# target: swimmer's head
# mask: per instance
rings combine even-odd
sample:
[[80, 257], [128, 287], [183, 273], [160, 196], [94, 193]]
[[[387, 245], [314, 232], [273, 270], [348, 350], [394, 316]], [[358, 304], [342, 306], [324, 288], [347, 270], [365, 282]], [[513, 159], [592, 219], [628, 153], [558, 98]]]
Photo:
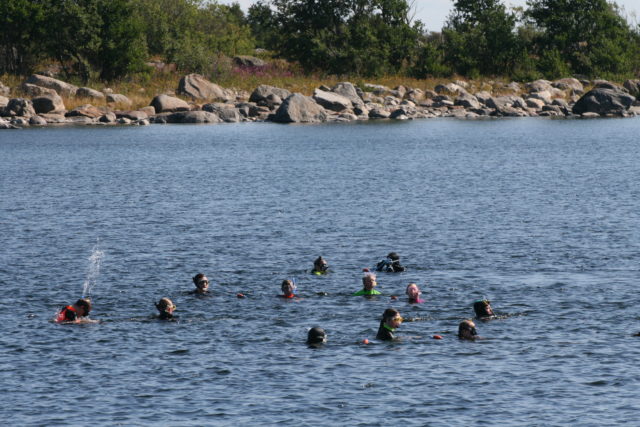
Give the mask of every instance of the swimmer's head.
[[76, 301], [75, 306], [83, 312], [77, 314], [81, 317], [88, 316], [89, 312], [90, 312], [92, 307], [91, 302], [88, 298], [83, 298]]
[[193, 280], [194, 284], [196, 287], [196, 292], [202, 293], [207, 292], [209, 285], [209, 281], [207, 277], [206, 277], [204, 273], [198, 273], [198, 274], [194, 276], [192, 280]]
[[159, 302], [155, 304], [157, 309], [161, 313], [166, 313], [171, 314], [176, 308], [175, 304], [168, 298], [164, 297], [166, 298], [162, 298]]
[[392, 261], [398, 261], [400, 260], [400, 256], [395, 252], [391, 252], [386, 256]]
[[458, 338], [462, 339], [471, 340], [475, 340], [477, 336], [477, 332], [475, 324], [472, 320], [468, 319], [463, 321], [459, 324]]
[[326, 260], [321, 256], [319, 256], [314, 262], [314, 270], [322, 272], [327, 270], [328, 266], [328, 264]]
[[281, 285], [281, 289], [284, 296], [288, 297], [293, 296], [296, 287], [293, 281], [288, 279], [284, 280]]
[[398, 310], [391, 308], [387, 308], [383, 314], [382, 322], [386, 324], [390, 327], [394, 329], [398, 328], [403, 321], [403, 319], [400, 314]]
[[375, 274], [369, 273], [365, 273], [365, 274], [362, 279], [363, 284], [363, 288], [368, 291], [373, 289], [377, 284], [377, 278]]
[[487, 299], [483, 299], [474, 302], [473, 306], [475, 313], [478, 318], [494, 316], [494, 313], [490, 305], [490, 301], [486, 300]]
[[308, 331], [308, 335], [307, 344], [319, 344], [326, 343], [327, 337], [326, 333], [324, 329], [319, 327], [313, 327]]
[[412, 300], [417, 300], [421, 293], [416, 283], [411, 283], [407, 286], [406, 291], [406, 295]]

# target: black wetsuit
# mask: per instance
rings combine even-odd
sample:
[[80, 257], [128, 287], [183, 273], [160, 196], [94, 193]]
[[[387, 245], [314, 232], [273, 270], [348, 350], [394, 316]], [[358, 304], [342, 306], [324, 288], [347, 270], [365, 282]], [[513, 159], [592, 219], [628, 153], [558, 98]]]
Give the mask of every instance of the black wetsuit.
[[389, 341], [395, 340], [394, 329], [390, 328], [383, 323], [385, 322], [381, 322], [376, 338], [380, 340]]
[[405, 271], [405, 267], [400, 264], [399, 260], [394, 261], [382, 260], [377, 264], [376, 269], [377, 271], [382, 272], [392, 272], [392, 273]]
[[174, 320], [174, 317], [172, 313], [165, 312], [161, 312], [158, 317], [159, 320]]

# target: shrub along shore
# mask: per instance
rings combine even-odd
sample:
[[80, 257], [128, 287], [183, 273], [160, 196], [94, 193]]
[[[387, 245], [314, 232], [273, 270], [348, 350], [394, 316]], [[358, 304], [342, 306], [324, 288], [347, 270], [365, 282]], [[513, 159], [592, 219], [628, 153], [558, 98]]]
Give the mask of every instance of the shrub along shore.
[[401, 85], [392, 88], [380, 84], [340, 82], [315, 88], [312, 93], [293, 93], [288, 89], [261, 84], [252, 91], [222, 87], [197, 74], [183, 75], [175, 89], [144, 98], [137, 94], [135, 103], [125, 94], [119, 94], [108, 88], [98, 89], [77, 86], [45, 75], [34, 74], [12, 87], [0, 83], [0, 129], [17, 129], [29, 126], [68, 125], [147, 125], [153, 123], [208, 123], [268, 121], [283, 123], [312, 123], [383, 119], [398, 120], [443, 117], [471, 119], [495, 117], [630, 117], [640, 114], [640, 80], [628, 80], [621, 84], [607, 81], [566, 78], [553, 81], [537, 80], [528, 83], [462, 80], [436, 84], [432, 87], [409, 87]]

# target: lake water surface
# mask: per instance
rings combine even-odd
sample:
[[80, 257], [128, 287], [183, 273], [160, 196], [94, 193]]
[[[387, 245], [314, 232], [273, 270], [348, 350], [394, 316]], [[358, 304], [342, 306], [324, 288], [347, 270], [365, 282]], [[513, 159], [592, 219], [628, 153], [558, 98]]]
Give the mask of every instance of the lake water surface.
[[[0, 345], [1, 416], [17, 425], [443, 425], [616, 425], [636, 423], [640, 409], [640, 336], [639, 294], [640, 264], [640, 119], [554, 120], [529, 118], [477, 121], [444, 120], [287, 126], [261, 123], [204, 126], [94, 127], [30, 129], [0, 132], [0, 284], [3, 288]], [[79, 298], [91, 268], [89, 257], [97, 242], [104, 255], [92, 295], [96, 325], [57, 325], [51, 321], [57, 310]], [[361, 287], [362, 267], [372, 267], [391, 250], [401, 254], [406, 273], [378, 275], [380, 296], [372, 299], [350, 296]], [[456, 337], [458, 322], [473, 315], [472, 302], [486, 295], [501, 319], [476, 323], [484, 341], [460, 342]], [[382, 343], [374, 339], [382, 312], [389, 306], [418, 321], [402, 323], [400, 342]], [[153, 321], [154, 302], [167, 295], [177, 304], [178, 323]], [[309, 349], [304, 344], [308, 327], [324, 326], [330, 339], [322, 349]], [[204, 271], [212, 281], [210, 298], [194, 297], [191, 276]], [[282, 279], [296, 277], [300, 301], [276, 299]], [[333, 272], [321, 278], [307, 273], [318, 254], [327, 258]], [[409, 305], [403, 291], [412, 280], [421, 287], [425, 304]]]

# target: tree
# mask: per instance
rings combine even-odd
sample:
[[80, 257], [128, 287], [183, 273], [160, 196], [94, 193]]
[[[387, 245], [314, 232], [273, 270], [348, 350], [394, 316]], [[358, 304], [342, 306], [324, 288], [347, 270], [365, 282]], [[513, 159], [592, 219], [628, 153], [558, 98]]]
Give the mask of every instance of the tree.
[[31, 70], [43, 55], [42, 42], [45, 38], [43, 27], [46, 9], [46, 2], [30, 0], [1, 0], [0, 5], [0, 73], [26, 74]]
[[409, 17], [410, 8], [405, 0], [327, 0], [323, 1], [307, 0], [271, 0], [259, 4], [249, 12], [249, 21], [255, 31], [266, 31], [265, 36], [256, 36], [269, 43], [269, 47], [285, 58], [299, 62], [307, 70], [321, 70], [335, 74], [351, 73], [368, 76], [401, 71], [410, 61], [420, 33], [421, 23], [411, 24]]
[[526, 14], [539, 29], [539, 35], [535, 40], [535, 52], [543, 59], [550, 56], [549, 52], [555, 52], [553, 55], [563, 58], [574, 73], [597, 76], [604, 74], [628, 74], [638, 69], [638, 57], [639, 51], [638, 34], [634, 33], [620, 13], [616, 5], [605, 0], [528, 0], [529, 9]]
[[500, 0], [455, 0], [454, 8], [445, 25], [443, 32], [445, 43], [446, 62], [455, 70], [464, 75], [507, 75], [511, 73], [522, 48], [515, 33], [515, 27], [516, 19], [514, 14], [508, 12]]

